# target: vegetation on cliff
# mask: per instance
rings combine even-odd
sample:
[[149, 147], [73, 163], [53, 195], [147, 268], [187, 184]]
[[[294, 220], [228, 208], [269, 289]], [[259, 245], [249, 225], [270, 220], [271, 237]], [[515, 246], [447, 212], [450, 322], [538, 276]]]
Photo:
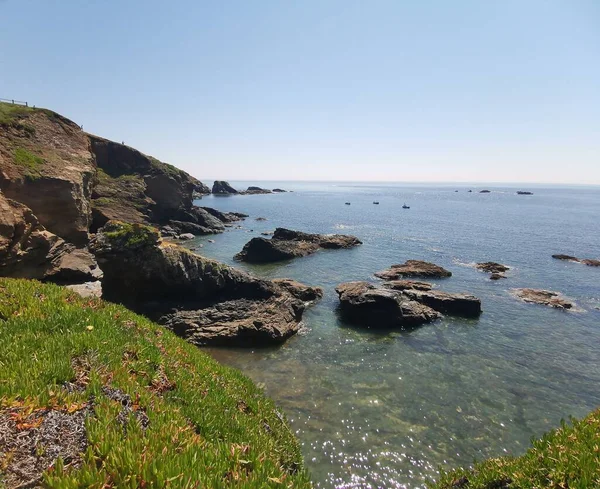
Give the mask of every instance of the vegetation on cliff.
[[91, 487], [164, 487], [182, 488], [203, 487], [310, 487], [308, 476], [303, 468], [299, 448], [283, 417], [272, 403], [240, 372], [219, 364], [193, 346], [160, 327], [120, 306], [97, 300], [84, 300], [63, 288], [26, 280], [0, 279], [0, 432], [0, 486]]
[[474, 465], [473, 469], [461, 469], [442, 474], [438, 483], [432, 485], [431, 489], [585, 489], [600, 487], [600, 408], [581, 420], [572, 419], [571, 425], [563, 422], [561, 427], [546, 434], [541, 439], [533, 441], [533, 446], [521, 457], [510, 457], [492, 458]]

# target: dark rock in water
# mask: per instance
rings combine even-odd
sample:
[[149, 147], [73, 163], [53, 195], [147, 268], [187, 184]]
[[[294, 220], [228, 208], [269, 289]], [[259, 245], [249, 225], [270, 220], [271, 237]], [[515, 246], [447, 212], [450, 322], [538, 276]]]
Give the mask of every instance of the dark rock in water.
[[556, 254], [552, 255], [552, 258], [560, 260], [569, 261], [579, 262], [580, 261], [579, 258], [570, 255], [560, 254]]
[[240, 192], [240, 193], [248, 195], [267, 194], [273, 193], [272, 192], [272, 191], [268, 189], [264, 189], [256, 186], [249, 186], [246, 191]]
[[259, 221], [266, 221], [267, 219], [263, 217], [258, 217], [254, 220]]
[[238, 194], [239, 192], [231, 186], [228, 182], [224, 181], [215, 181], [212, 188], [212, 193], [217, 195], [221, 195]]
[[468, 193], [471, 193], [472, 191], [473, 190], [468, 190]]
[[223, 212], [213, 208], [207, 207], [200, 207], [203, 211], [207, 212], [211, 215], [216, 218], [223, 223], [230, 223], [239, 221], [243, 220], [249, 216], [243, 213], [235, 212]]
[[183, 337], [196, 344], [252, 346], [279, 343], [298, 332], [307, 297], [320, 297], [318, 290], [295, 283], [283, 284], [257, 278], [228, 266], [197, 255], [175, 244], [163, 242], [157, 230], [146, 226], [109, 222], [93, 239], [91, 245], [104, 271], [102, 283], [104, 299], [122, 303], [136, 311], [145, 314], [170, 328]]
[[7, 198], [0, 191], [0, 276], [35, 279], [62, 284], [72, 284], [93, 281], [101, 277], [102, 273], [98, 267], [95, 258], [84, 248], [78, 248], [45, 229], [31, 210], [25, 205]]
[[429, 282], [425, 282], [409, 280], [391, 280], [393, 281], [383, 282], [383, 287], [395, 290], [405, 290], [409, 289], [416, 290], [428, 291], [432, 289], [433, 285]]
[[572, 302], [562, 297], [560, 293], [546, 290], [524, 288], [522, 289], [513, 289], [516, 296], [526, 302], [539, 304], [561, 309], [571, 309], [574, 305]]
[[568, 255], [560, 254], [556, 254], [551, 256], [553, 258], [566, 261], [571, 261], [580, 263], [584, 264], [588, 266], [596, 267], [600, 267], [600, 260], [592, 259], [580, 259], [576, 257]]
[[491, 191], [489, 190], [482, 190], [478, 193], [491, 193]]
[[500, 263], [492, 262], [483, 262], [481, 263], [477, 263], [475, 266], [477, 269], [491, 274], [490, 279], [492, 280], [496, 280], [507, 277], [503, 274], [511, 268]]
[[321, 248], [330, 249], [350, 248], [362, 244], [355, 236], [341, 235], [322, 235], [305, 233], [277, 227], [271, 239], [259, 238], [254, 238], [245, 245], [242, 251], [235, 256], [236, 259], [253, 263], [266, 263], [286, 260], [311, 254], [317, 251]]
[[402, 264], [393, 265], [388, 269], [374, 274], [376, 276], [385, 280], [396, 280], [403, 277], [420, 277], [437, 278], [450, 277], [453, 273], [439, 266], [428, 262], [417, 260], [409, 260]]
[[286, 193], [287, 191], [283, 189], [277, 188], [276, 188], [272, 190], [272, 192], [277, 193]]
[[533, 192], [527, 191], [516, 191], [517, 195], [533, 195]]
[[347, 321], [377, 328], [411, 328], [438, 319], [442, 315], [431, 308], [408, 298], [401, 293], [396, 291], [383, 289], [367, 282], [351, 282], [341, 284], [336, 287], [340, 302], [340, 311], [343, 318]]
[[440, 291], [433, 291], [406, 290], [402, 293], [409, 298], [428, 306], [437, 311], [445, 314], [469, 317], [478, 317], [482, 312], [480, 299], [472, 295], [467, 294], [453, 293], [453, 294]]

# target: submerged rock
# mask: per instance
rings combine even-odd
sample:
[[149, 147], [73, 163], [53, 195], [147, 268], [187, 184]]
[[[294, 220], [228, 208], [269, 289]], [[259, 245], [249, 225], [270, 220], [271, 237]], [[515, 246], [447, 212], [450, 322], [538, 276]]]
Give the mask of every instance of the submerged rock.
[[590, 259], [584, 259], [580, 262], [588, 266], [596, 267], [600, 267], [600, 260]]
[[298, 331], [307, 298], [320, 298], [320, 290], [291, 281], [287, 283], [263, 280], [231, 267], [195, 254], [175, 244], [163, 242], [158, 232], [150, 227], [112, 222], [99, 231], [92, 243], [93, 249], [105, 273], [102, 282], [104, 299], [122, 303], [138, 312], [148, 315], [198, 346], [207, 344], [249, 346], [279, 343]]
[[517, 195], [533, 195], [533, 192], [527, 191], [516, 191]]
[[514, 289], [514, 292], [517, 297], [526, 302], [539, 304], [561, 309], [571, 309], [575, 305], [570, 301], [564, 298], [560, 293], [546, 290], [524, 288], [522, 289]]
[[277, 227], [271, 239], [257, 237], [250, 240], [244, 247], [242, 251], [235, 256], [236, 259], [253, 263], [265, 263], [281, 261], [312, 254], [320, 249], [333, 249], [350, 248], [362, 244], [356, 237], [347, 235], [325, 235], [304, 233]]
[[492, 262], [482, 262], [475, 265], [477, 269], [491, 274], [490, 279], [493, 280], [498, 280], [502, 278], [506, 278], [507, 277], [503, 274], [511, 268], [500, 263]]
[[416, 301], [410, 299], [397, 291], [384, 289], [367, 282], [349, 282], [338, 285], [336, 289], [340, 302], [340, 312], [343, 318], [350, 322], [377, 328], [411, 328], [437, 319], [442, 316], [433, 309]]
[[565, 261], [571, 261], [578, 262], [580, 261], [579, 258], [570, 255], [562, 254], [554, 254], [553, 253], [552, 258]]
[[417, 260], [408, 260], [403, 264], [392, 265], [390, 268], [380, 272], [375, 273], [375, 276], [390, 281], [399, 279], [403, 277], [417, 277], [438, 278], [449, 277], [453, 274], [444, 268], [429, 262]]
[[218, 195], [223, 195], [238, 194], [239, 192], [234, 188], [226, 181], [215, 181], [212, 188], [212, 193]]

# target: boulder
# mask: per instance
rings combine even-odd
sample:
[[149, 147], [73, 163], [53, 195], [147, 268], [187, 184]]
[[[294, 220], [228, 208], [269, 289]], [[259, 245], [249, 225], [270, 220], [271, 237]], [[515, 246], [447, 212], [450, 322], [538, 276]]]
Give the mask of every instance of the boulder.
[[592, 259], [584, 259], [580, 262], [588, 266], [596, 267], [600, 267], [600, 260]]
[[319, 291], [293, 282], [285, 284], [261, 279], [215, 261], [197, 255], [175, 244], [163, 242], [157, 230], [146, 226], [109, 222], [93, 239], [91, 245], [105, 273], [102, 282], [104, 299], [123, 303], [134, 310], [148, 315], [195, 344], [252, 346], [279, 343], [298, 331], [307, 297], [319, 297]]
[[235, 256], [236, 259], [253, 263], [265, 263], [281, 261], [312, 254], [320, 249], [335, 249], [348, 248], [362, 244], [355, 236], [341, 235], [325, 235], [304, 233], [277, 227], [271, 239], [267, 239], [259, 237], [251, 239], [244, 247], [242, 251]]
[[403, 290], [404, 295], [441, 313], [452, 315], [468, 317], [478, 317], [482, 312], [480, 299], [470, 294], [454, 293], [448, 293], [440, 291], [428, 290], [430, 291], [412, 290]]
[[228, 182], [224, 181], [215, 181], [212, 188], [212, 193], [216, 195], [221, 195], [238, 194], [239, 192], [231, 186]]
[[336, 289], [340, 302], [339, 312], [346, 321], [376, 328], [409, 328], [433, 321], [441, 317], [439, 313], [427, 306], [410, 299], [397, 291], [383, 289], [367, 282], [349, 282], [338, 285]]
[[560, 309], [571, 309], [575, 305], [570, 301], [564, 298], [560, 293], [546, 290], [524, 288], [522, 289], [514, 289], [515, 295], [522, 300], [529, 303], [534, 303], [548, 306]]
[[177, 239], [182, 240], [191, 240], [195, 238], [194, 234], [188, 233], [185, 233], [178, 235]]
[[387, 281], [397, 280], [403, 277], [414, 277], [439, 278], [450, 277], [453, 273], [439, 266], [428, 262], [417, 260], [409, 260], [402, 264], [392, 265], [390, 268], [380, 272], [375, 273], [376, 276]]

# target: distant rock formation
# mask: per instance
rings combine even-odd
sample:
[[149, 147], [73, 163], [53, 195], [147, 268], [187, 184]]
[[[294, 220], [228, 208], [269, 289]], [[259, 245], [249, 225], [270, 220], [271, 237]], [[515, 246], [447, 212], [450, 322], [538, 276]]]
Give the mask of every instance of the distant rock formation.
[[517, 195], [533, 195], [533, 192], [527, 191], [516, 191]]
[[350, 248], [362, 244], [360, 240], [353, 236], [336, 234], [332, 235], [310, 234], [277, 227], [271, 239], [257, 237], [250, 240], [244, 247], [242, 251], [235, 256], [236, 259], [253, 263], [265, 263], [281, 261], [304, 256], [314, 253], [320, 249], [333, 249]]
[[246, 191], [240, 192], [246, 195], [265, 194], [270, 194], [273, 192], [270, 190], [255, 186], [249, 186]]
[[212, 193], [216, 195], [229, 195], [238, 194], [239, 192], [234, 188], [226, 181], [215, 181], [212, 188]]
[[491, 191], [486, 189], [482, 190], [478, 193], [491, 193]]
[[272, 192], [277, 193], [286, 193], [287, 191], [283, 189], [277, 188], [276, 188], [272, 190]]
[[600, 260], [592, 259], [582, 259], [569, 255], [559, 254], [555, 254], [551, 257], [560, 260], [577, 262], [589, 266], [596, 267], [600, 267]]
[[444, 278], [445, 277], [449, 277], [453, 274], [444, 268], [429, 262], [417, 260], [409, 260], [402, 264], [393, 265], [388, 269], [375, 273], [375, 276], [388, 281], [397, 280], [404, 277]]

